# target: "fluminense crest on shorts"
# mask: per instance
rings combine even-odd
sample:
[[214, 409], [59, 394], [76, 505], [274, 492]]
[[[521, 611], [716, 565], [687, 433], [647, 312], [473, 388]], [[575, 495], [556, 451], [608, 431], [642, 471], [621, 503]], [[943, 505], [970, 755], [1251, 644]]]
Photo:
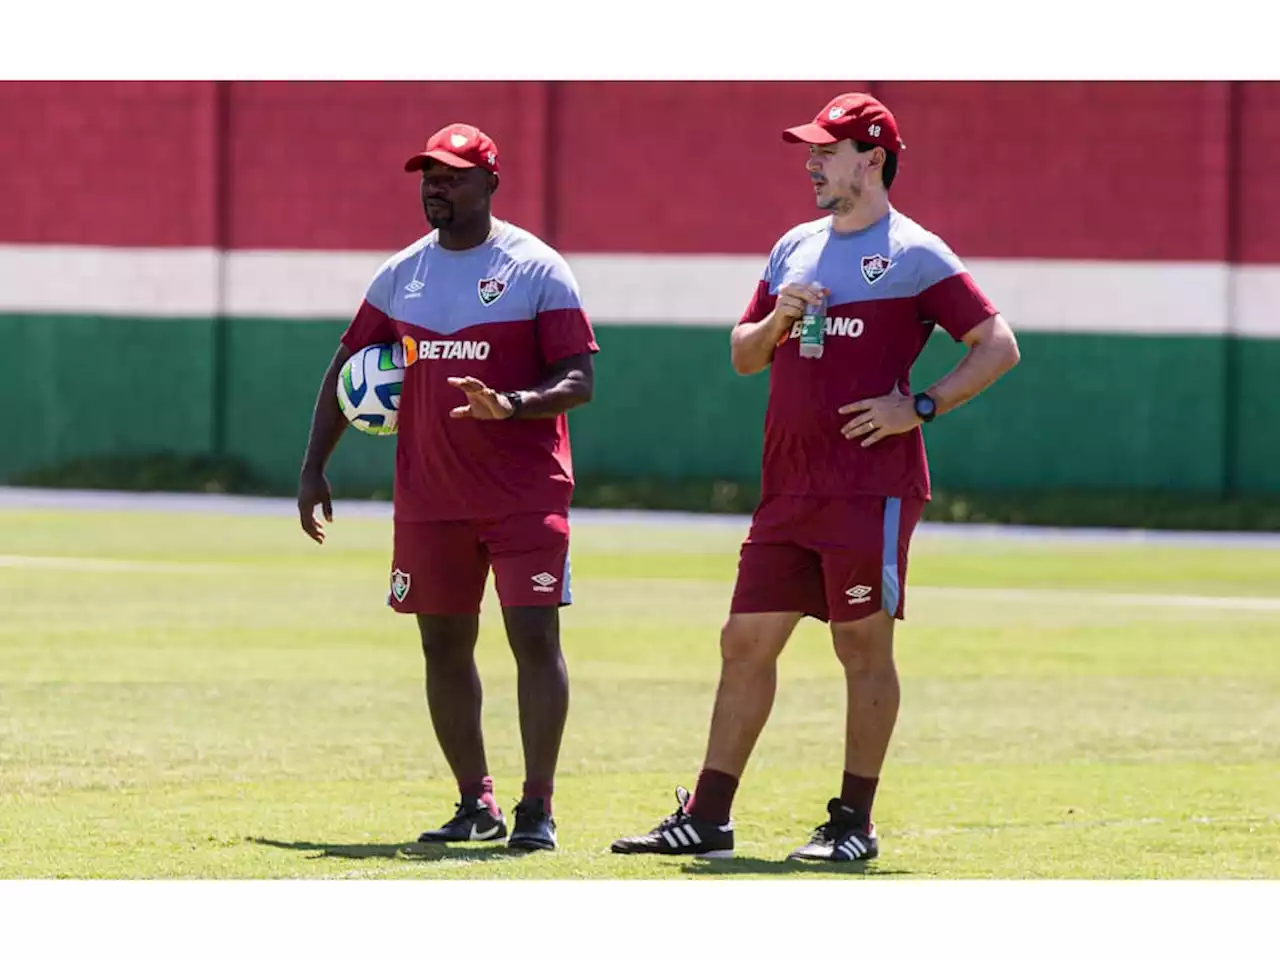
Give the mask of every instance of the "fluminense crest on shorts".
[[393, 570], [391, 577], [391, 591], [395, 599], [399, 602], [403, 602], [410, 589], [411, 581], [410, 575], [398, 569]]

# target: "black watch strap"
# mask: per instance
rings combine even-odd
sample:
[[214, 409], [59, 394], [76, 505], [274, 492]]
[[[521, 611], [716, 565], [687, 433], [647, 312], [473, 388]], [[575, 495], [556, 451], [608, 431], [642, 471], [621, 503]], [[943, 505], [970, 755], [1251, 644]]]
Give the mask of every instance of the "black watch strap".
[[913, 405], [915, 413], [924, 422], [931, 422], [935, 417], [937, 413], [937, 404], [935, 399], [926, 392], [922, 392], [914, 395], [913, 400]]
[[517, 391], [506, 391], [502, 394], [509, 400], [512, 409], [511, 418], [517, 417], [525, 404], [522, 395]]

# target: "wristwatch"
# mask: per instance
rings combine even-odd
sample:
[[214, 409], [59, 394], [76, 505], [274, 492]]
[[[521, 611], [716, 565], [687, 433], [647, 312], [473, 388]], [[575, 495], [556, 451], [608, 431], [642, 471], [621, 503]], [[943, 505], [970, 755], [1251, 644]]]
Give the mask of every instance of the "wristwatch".
[[916, 414], [922, 421], [927, 423], [932, 421], [935, 417], [937, 413], [937, 404], [933, 397], [924, 391], [913, 396], [913, 407]]
[[522, 396], [519, 391], [504, 391], [502, 395], [507, 398], [511, 405], [511, 411], [510, 418], [516, 418], [525, 404]]

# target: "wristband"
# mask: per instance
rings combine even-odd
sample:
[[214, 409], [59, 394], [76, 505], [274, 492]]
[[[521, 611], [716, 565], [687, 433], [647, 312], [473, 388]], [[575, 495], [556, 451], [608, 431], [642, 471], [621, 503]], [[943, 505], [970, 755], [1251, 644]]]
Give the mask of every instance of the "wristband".
[[511, 413], [509, 418], [514, 418], [518, 416], [524, 406], [524, 401], [522, 395], [517, 391], [505, 391], [503, 394], [509, 401], [511, 405]]

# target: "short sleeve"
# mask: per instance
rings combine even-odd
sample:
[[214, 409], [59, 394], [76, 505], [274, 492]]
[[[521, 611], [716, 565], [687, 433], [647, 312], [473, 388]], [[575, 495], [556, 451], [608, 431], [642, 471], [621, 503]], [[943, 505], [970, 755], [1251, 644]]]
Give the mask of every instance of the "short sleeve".
[[390, 309], [391, 295], [394, 288], [394, 263], [388, 260], [379, 270], [372, 280], [354, 317], [340, 338], [342, 343], [353, 352], [375, 343], [392, 342], [395, 338], [395, 331], [390, 319]]
[[971, 330], [999, 312], [978, 286], [962, 262], [942, 240], [931, 236], [930, 241], [916, 249], [917, 306], [922, 320], [941, 326], [955, 341], [960, 341]]
[[770, 314], [776, 305], [777, 299], [776, 293], [772, 292], [774, 279], [777, 274], [781, 256], [782, 240], [773, 249], [761, 275], [752, 298], [738, 322], [739, 324], [756, 323], [762, 320]]
[[536, 303], [535, 326], [539, 348], [544, 364], [552, 365], [570, 356], [598, 352], [599, 348], [590, 322], [584, 310], [578, 284], [567, 262], [558, 254], [549, 257], [542, 272]]

